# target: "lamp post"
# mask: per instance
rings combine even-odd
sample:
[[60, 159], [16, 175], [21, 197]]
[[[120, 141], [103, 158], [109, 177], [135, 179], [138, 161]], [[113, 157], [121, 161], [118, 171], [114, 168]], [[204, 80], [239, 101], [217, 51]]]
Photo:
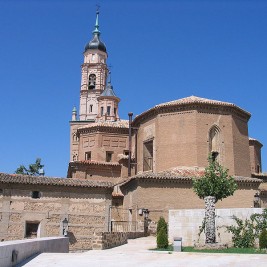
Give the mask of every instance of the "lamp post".
[[66, 217], [62, 222], [63, 230], [63, 236], [67, 236], [68, 232], [67, 231], [68, 225], [68, 221]]
[[146, 237], [148, 234], [148, 216], [150, 211], [147, 209], [143, 208], [138, 210], [140, 211], [138, 212], [140, 216], [144, 215], [144, 233]]
[[260, 208], [260, 199], [259, 192], [256, 192], [254, 196], [254, 208]]

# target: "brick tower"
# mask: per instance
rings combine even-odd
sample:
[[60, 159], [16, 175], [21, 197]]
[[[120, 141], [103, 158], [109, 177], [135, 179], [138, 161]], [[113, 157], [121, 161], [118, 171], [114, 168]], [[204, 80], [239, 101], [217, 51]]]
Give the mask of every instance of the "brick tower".
[[95, 28], [93, 32], [92, 31], [93, 36], [92, 40], [87, 43], [85, 47], [84, 53], [84, 62], [81, 67], [81, 79], [80, 102], [80, 121], [94, 121], [97, 115], [98, 111], [98, 103], [97, 99], [101, 94], [104, 90], [106, 86], [106, 82], [108, 71], [106, 62], [107, 58], [107, 53], [105, 44], [100, 40], [99, 21], [99, 13], [97, 10], [96, 15], [96, 19]]

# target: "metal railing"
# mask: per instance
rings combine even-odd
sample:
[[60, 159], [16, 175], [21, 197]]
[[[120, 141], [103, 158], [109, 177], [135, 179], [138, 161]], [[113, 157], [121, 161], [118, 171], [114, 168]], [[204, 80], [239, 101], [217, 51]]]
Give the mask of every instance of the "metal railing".
[[133, 221], [111, 221], [111, 226], [110, 228], [111, 232], [136, 232], [141, 231], [139, 230], [143, 228], [143, 224], [139, 222]]

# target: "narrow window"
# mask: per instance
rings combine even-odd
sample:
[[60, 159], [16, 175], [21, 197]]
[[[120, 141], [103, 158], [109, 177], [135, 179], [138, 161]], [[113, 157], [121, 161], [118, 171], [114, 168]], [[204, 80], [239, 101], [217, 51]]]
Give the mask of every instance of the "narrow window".
[[153, 140], [151, 141], [145, 142], [143, 146], [143, 170], [146, 171], [153, 170]]
[[114, 114], [116, 117], [117, 110], [118, 109], [114, 108]]
[[106, 155], [106, 162], [111, 162], [112, 160], [112, 156], [113, 152], [108, 152], [107, 150]]
[[41, 196], [40, 191], [32, 191], [31, 196], [32, 198], [36, 199], [40, 198], [40, 194]]
[[212, 127], [209, 132], [209, 153], [211, 154], [213, 162], [214, 161], [216, 160], [220, 162], [221, 158], [221, 149], [222, 151], [221, 136], [220, 138], [221, 133], [220, 128], [216, 125]]
[[103, 116], [104, 112], [104, 107], [101, 107], [101, 116]]
[[39, 223], [40, 222], [26, 222], [25, 237], [28, 238], [36, 238], [38, 233]]
[[73, 135], [73, 141], [75, 142], [79, 141], [79, 138], [75, 132]]
[[89, 77], [88, 89], [95, 89], [96, 81], [96, 75], [94, 74], [90, 74]]
[[90, 111], [91, 114], [93, 110], [93, 105], [90, 105], [89, 111]]
[[89, 160], [90, 162], [91, 158], [91, 151], [87, 152], [85, 152], [85, 160]]
[[109, 106], [107, 106], [107, 115], [110, 116], [111, 107]]

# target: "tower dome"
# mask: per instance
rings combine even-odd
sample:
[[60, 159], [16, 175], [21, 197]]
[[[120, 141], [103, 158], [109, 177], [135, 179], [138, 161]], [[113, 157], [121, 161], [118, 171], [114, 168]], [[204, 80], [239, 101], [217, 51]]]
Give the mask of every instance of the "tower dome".
[[89, 42], [86, 44], [84, 52], [85, 52], [90, 49], [97, 49], [101, 51], [106, 53], [106, 47], [104, 43], [100, 40], [100, 34], [101, 32], [99, 30], [99, 22], [98, 24], [99, 11], [97, 11], [96, 14], [96, 19], [95, 28], [93, 32], [92, 31], [93, 37], [93, 39]]

